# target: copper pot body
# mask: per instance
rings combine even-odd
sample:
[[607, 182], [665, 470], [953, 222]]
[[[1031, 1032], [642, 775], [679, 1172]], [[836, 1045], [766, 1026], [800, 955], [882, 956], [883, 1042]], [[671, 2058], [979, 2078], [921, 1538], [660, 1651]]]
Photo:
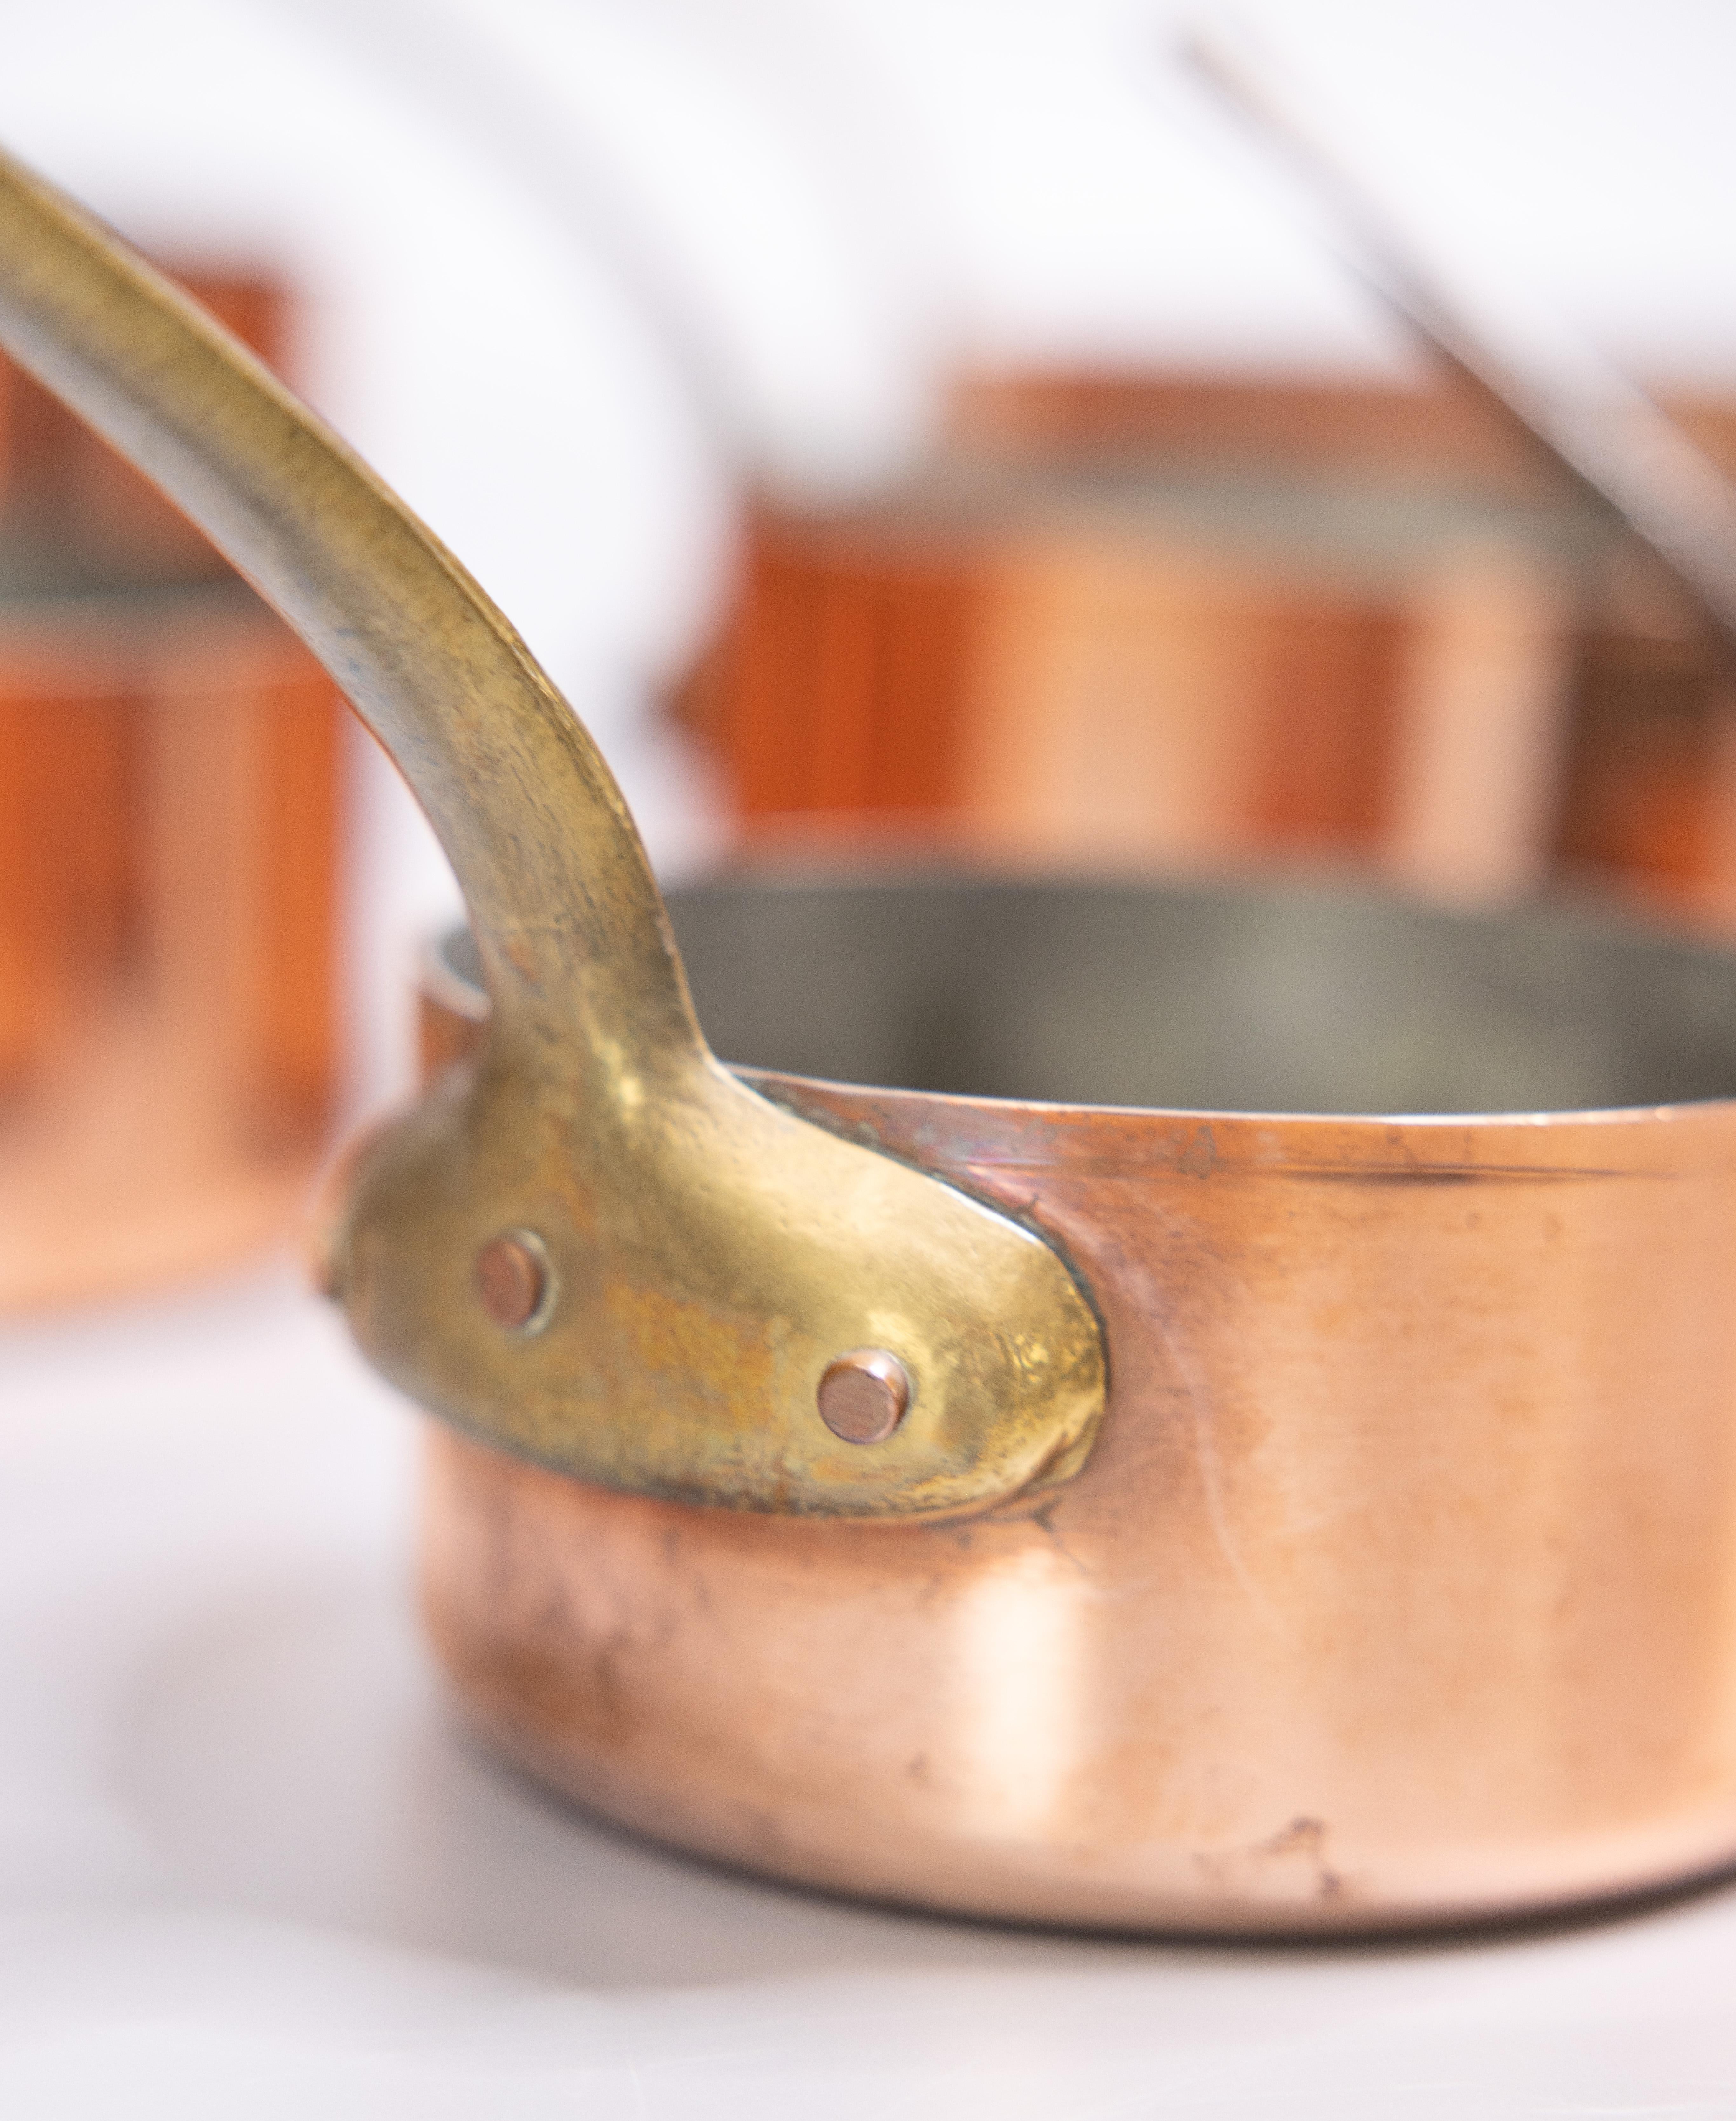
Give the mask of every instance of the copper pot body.
[[[1432, 1923], [1642, 1890], [1736, 1856], [1735, 968], [1727, 956], [1529, 921], [1465, 922], [1332, 897], [929, 883], [725, 888], [665, 909], [606, 766], [499, 613], [382, 486], [217, 329], [67, 202], [0, 155], [0, 338], [159, 480], [281, 607], [403, 765], [454, 860], [499, 1017], [484, 1062], [366, 1150], [324, 1253], [328, 1281], [376, 1364], [500, 1447], [443, 1438], [431, 1460], [426, 1572], [435, 1639], [481, 1721], [547, 1777], [618, 1818], [719, 1856], [859, 1893], [1056, 1923], [1271, 1931]], [[803, 1401], [887, 1319], [910, 1331], [912, 1413], [875, 1471]], [[567, 1284], [542, 1340], [488, 1338], [532, 1323], [466, 1273], [505, 1238]], [[961, 1433], [967, 1457], [1017, 1476], [948, 1487], [938, 1450]], [[739, 1360], [741, 1319], [800, 1361]], [[751, 1096], [714, 1065], [714, 1049], [758, 1070]], [[995, 1454], [1021, 1419], [1041, 1455]], [[737, 1501], [736, 1512], [657, 1499], [673, 1491]], [[523, 1225], [531, 1187], [553, 1222]], [[480, 1020], [476, 988], [446, 1029]]]
[[[279, 606], [403, 766], [454, 861], [499, 1019], [480, 1065], [366, 1149], [323, 1253], [328, 1282], [379, 1368], [500, 1446], [441, 1438], [431, 1461], [425, 1578], [435, 1638], [465, 1699], [504, 1745], [585, 1802], [696, 1849], [845, 1890], [988, 1914], [1143, 1928], [1345, 1930], [1471, 1918], [1659, 1886], [1736, 1858], [1736, 968], [1729, 957], [1535, 921], [1469, 922], [1331, 897], [926, 884], [739, 888], [665, 908], [605, 763], [499, 612], [380, 484], [217, 329], [65, 200], [0, 154], [0, 338], [157, 479]], [[874, 1352], [885, 1321], [914, 1398], [877, 1471], [812, 1402], [845, 1351]], [[503, 1242], [533, 1263], [528, 1307], [473, 1273]], [[757, 1070], [756, 1098], [717, 1069], [714, 1050]], [[444, 1029], [481, 1020], [475, 986]]]
[[[428, 1456], [423, 1586], [435, 1642], [469, 1710], [507, 1750], [585, 1804], [660, 1839], [792, 1878], [876, 1898], [1046, 1923], [1196, 1931], [1337, 1931], [1449, 1923], [1631, 1893], [1710, 1872], [1736, 1853], [1736, 1105], [1706, 1095], [1735, 1060], [1736, 978], [1709, 953], [1626, 946], [1573, 991], [1527, 992], [1556, 942], [1474, 924], [1327, 907], [1319, 936], [1287, 952], [1240, 945], [1250, 982], [1288, 963], [1315, 1011], [1285, 1055], [1272, 1024], [1169, 1060], [1169, 1073], [1304, 1076], [1337, 1036], [1346, 1097], [1407, 1068], [1438, 1097], [1477, 1086], [1677, 1084], [1681, 1101], [1499, 1117], [1261, 1116], [839, 1087], [791, 1074], [760, 1076], [770, 1093], [1027, 1217], [1062, 1245], [1100, 1308], [1110, 1356], [1110, 1412], [1090, 1463], [1059, 1491], [965, 1521], [853, 1525], [693, 1508], [607, 1492], [437, 1429]], [[703, 1014], [730, 1014], [761, 1002], [776, 916], [735, 953], [708, 949], [702, 894], [673, 908]], [[1361, 1003], [1406, 958], [1468, 1023], [1464, 1082], [1441, 1079], [1399, 1007], [1376, 1022]], [[1233, 984], [1236, 909], [1226, 895], [1174, 980], [1127, 977], [1184, 1019], [1200, 968]], [[462, 1045], [481, 1003], [440, 976], [424, 999], [435, 1056]], [[1369, 965], [1368, 980], [1322, 997], [1320, 965]], [[1054, 1019], [1025, 997], [1027, 1060]], [[1004, 940], [1033, 924], [1016, 904], [995, 917]]]

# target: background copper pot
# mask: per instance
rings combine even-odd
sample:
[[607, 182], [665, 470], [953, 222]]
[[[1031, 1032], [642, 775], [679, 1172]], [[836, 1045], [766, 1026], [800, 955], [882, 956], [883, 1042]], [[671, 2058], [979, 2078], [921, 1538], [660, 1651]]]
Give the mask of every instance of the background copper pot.
[[[337, 1065], [336, 949], [341, 702], [326, 673], [188, 520], [28, 377], [0, 358], [0, 1310], [109, 1294], [214, 1266], [293, 1228], [329, 1126]], [[200, 296], [270, 359], [282, 361], [289, 336], [282, 292], [258, 277], [193, 275]]]
[[[1566, 878], [1729, 923], [1736, 869], [1736, 792], [1724, 663], [1699, 616], [1599, 508], [1468, 392], [1154, 372], [969, 375], [959, 384], [950, 431], [924, 465], [869, 501], [825, 509], [757, 505], [750, 513], [732, 605], [672, 706], [719, 759], [748, 842], [788, 841], [794, 827], [947, 837], [990, 859], [1173, 871], [1278, 859], [1324, 860], [1459, 902], [1501, 903]], [[1674, 400], [1671, 414], [1715, 464], [1736, 464], [1736, 421], [1726, 403]]]

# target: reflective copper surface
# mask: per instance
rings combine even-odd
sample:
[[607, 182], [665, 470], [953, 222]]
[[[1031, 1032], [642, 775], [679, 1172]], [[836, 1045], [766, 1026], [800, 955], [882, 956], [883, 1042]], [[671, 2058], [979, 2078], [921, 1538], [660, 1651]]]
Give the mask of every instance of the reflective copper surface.
[[[388, 492], [235, 346], [67, 204], [0, 158], [0, 331], [57, 389], [141, 457], [269, 590], [390, 744], [446, 837], [476, 921], [471, 966], [449, 949], [429, 1042], [455, 1056], [419, 1107], [369, 1144], [324, 1248], [326, 1279], [382, 1367], [454, 1424], [431, 1447], [424, 1584], [435, 1639], [463, 1695], [499, 1741], [584, 1802], [689, 1846], [831, 1886], [975, 1912], [1141, 1928], [1337, 1930], [1457, 1920], [1658, 1886], [1736, 1856], [1736, 960], [1550, 915], [1469, 921], [1334, 893], [1000, 886], [953, 879], [736, 884], [663, 902], [604, 765], [498, 613]], [[909, 1410], [879, 1443], [841, 1443], [817, 1404], [836, 1361], [878, 1350], [905, 1367]], [[481, 1276], [476, 1256], [504, 1238], [542, 1270]]]
[[[1224, 1116], [853, 1089], [775, 1077], [765, 1087], [1034, 1219], [1080, 1267], [1105, 1320], [1112, 1397], [1100, 1446], [1080, 1476], [1045, 1503], [943, 1525], [825, 1526], [656, 1503], [558, 1477], [440, 1431], [430, 1443], [424, 1591], [437, 1643], [463, 1694], [492, 1736], [582, 1801], [654, 1834], [797, 1878], [899, 1900], [1059, 1922], [1194, 1929], [1344, 1929], [1438, 1923], [1619, 1893], [1706, 1871], [1736, 1854], [1736, 1112], [1726, 1102], [1496, 1118]], [[1224, 983], [1216, 1036], [1123, 1026], [1153, 1082], [1213, 1074], [1257, 1091], [1307, 1074], [1309, 1042], [1336, 1044], [1347, 1094], [1431, 1072], [1439, 1093], [1655, 1083], [1693, 1095], [1736, 1074], [1736, 972], [1714, 955], [1624, 945], [1601, 960], [1573, 928], [1450, 923], [1332, 900], [1298, 915], [1275, 895], [1186, 898], [1151, 894], [1147, 954], [1134, 948], [1137, 892], [1077, 906], [1073, 960], [1096, 925], [1124, 959], [1119, 994], [1184, 999], [1208, 972]], [[825, 913], [770, 891], [677, 895], [672, 907], [703, 1014], [758, 964], [766, 1042], [812, 1023]], [[910, 965], [968, 892], [835, 894], [853, 983], [882, 958]], [[1003, 1069], [1040, 1070], [1043, 1008], [1003, 1028]], [[1407, 962], [1444, 1009], [1431, 1029], [1394, 986]], [[1015, 962], [1036, 897], [1029, 892], [995, 929]], [[1236, 980], [1266, 1019], [1230, 1028]], [[1428, 1052], [1400, 1051], [1403, 1024], [1429, 1029]], [[463, 1013], [425, 1001], [461, 1045]], [[1128, 1063], [1081, 1049], [1082, 1075]]]

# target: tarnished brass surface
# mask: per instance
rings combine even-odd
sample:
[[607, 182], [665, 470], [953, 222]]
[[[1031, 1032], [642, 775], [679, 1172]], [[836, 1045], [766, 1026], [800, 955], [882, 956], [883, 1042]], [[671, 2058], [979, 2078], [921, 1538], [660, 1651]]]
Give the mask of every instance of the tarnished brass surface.
[[[423, 1587], [436, 1641], [472, 1713], [504, 1746], [576, 1797], [644, 1830], [786, 1876], [874, 1896], [1054, 1922], [1199, 1930], [1338, 1932], [1453, 1921], [1633, 1892], [1736, 1860], [1736, 1105], [1728, 1101], [1489, 1118], [1240, 1116], [845, 1088], [784, 1076], [777, 1094], [877, 1135], [1060, 1231], [1101, 1303], [1112, 1354], [1110, 1406], [1090, 1464], [1063, 1491], [962, 1524], [868, 1527], [770, 1522], [609, 1494], [437, 1435], [428, 1470]], [[1063, 1096], [1062, 1078], [1292, 1097], [1335, 1052], [1343, 1095], [1690, 1096], [1736, 1088], [1736, 963], [1726, 954], [1585, 935], [1571, 921], [1464, 922], [1331, 894], [973, 889], [963, 884], [906, 889], [730, 887], [671, 898], [702, 1015], [723, 1053], [742, 1035], [835, 1067], [854, 1041], [810, 1042], [811, 1003], [841, 944], [868, 1009], [904, 1020], [875, 1063], [942, 1084], [979, 1066]], [[1119, 1051], [1056, 1037], [1051, 1007], [1063, 987], [1075, 1027], [1122, 1026]], [[776, 935], [784, 954], [734, 1020], [736, 990]]]
[[[393, 496], [228, 334], [47, 186], [0, 161], [0, 336], [10, 352], [168, 492], [300, 632], [397, 760], [429, 814], [465, 889], [495, 1012], [479, 1064], [382, 1136], [361, 1163], [330, 1276], [370, 1359], [426, 1407], [550, 1465], [617, 1485], [759, 1509], [856, 1514], [957, 1510], [1065, 1476], [1081, 1462], [1103, 1403], [1099, 1326], [1062, 1260], [1031, 1229], [917, 1170], [778, 1108], [717, 1066], [698, 1031], [654, 883], [613, 780], [575, 718], [480, 589]], [[913, 1379], [911, 1410], [891, 1438], [868, 1450], [843, 1444], [818, 1417], [815, 1390], [829, 1361], [862, 1345], [895, 1352]], [[561, 1294], [542, 1331], [503, 1332], [480, 1300], [472, 1266], [481, 1248], [508, 1228], [530, 1230], [547, 1249]]]

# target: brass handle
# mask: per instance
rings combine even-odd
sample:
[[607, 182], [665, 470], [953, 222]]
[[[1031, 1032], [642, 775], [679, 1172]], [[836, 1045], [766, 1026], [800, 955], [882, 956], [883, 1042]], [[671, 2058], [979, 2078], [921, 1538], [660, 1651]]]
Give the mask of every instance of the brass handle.
[[[507, 622], [462, 568], [364, 465], [212, 319], [49, 186], [0, 156], [0, 343], [165, 492], [283, 613], [386, 745], [431, 818], [463, 888], [495, 1007], [479, 1065], [388, 1130], [361, 1162], [341, 1242], [342, 1294], [360, 1344], [381, 1371], [435, 1412], [548, 1464], [618, 1486], [744, 1508], [868, 1516], [972, 1508], [1063, 1475], [1081, 1463], [1104, 1404], [1104, 1357], [1097, 1322], [1063, 1262], [1039, 1236], [937, 1179], [772, 1106], [716, 1064], [700, 1033], [659, 893], [625, 804], [595, 746]], [[885, 1435], [852, 1443], [821, 1416], [822, 1383], [851, 1350], [887, 1351], [902, 1366], [908, 1402]], [[533, 1281], [535, 1302], [516, 1308], [500, 1296], [503, 1271]]]

